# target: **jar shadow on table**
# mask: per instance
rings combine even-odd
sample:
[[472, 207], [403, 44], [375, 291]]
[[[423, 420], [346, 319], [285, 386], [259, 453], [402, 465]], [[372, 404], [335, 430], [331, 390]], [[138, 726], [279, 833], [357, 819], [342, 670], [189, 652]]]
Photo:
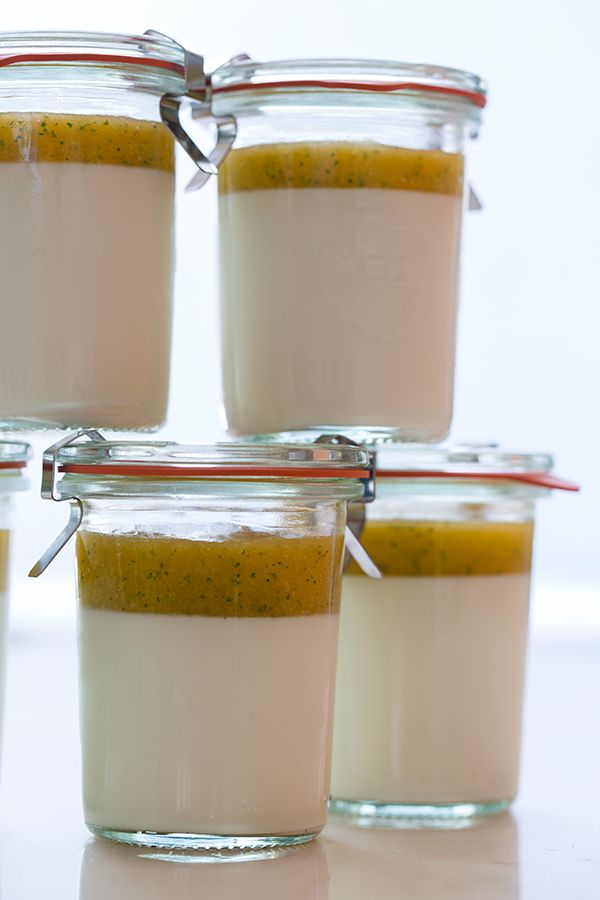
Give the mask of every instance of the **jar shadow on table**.
[[284, 897], [288, 900], [328, 900], [329, 875], [326, 855], [319, 841], [303, 845], [260, 850], [204, 851], [172, 851], [119, 845], [96, 839], [86, 845], [81, 864], [79, 900], [157, 900], [184, 900], [188, 898], [209, 897], [213, 900], [258, 900], [267, 897]]
[[464, 900], [521, 900], [521, 884], [518, 823], [510, 813], [499, 816], [467, 820], [459, 830], [436, 830], [419, 823], [411, 825], [406, 821], [399, 830], [396, 823], [381, 824], [370, 819], [368, 828], [350, 827], [357, 823], [346, 816], [331, 815], [322, 843], [326, 852], [330, 875], [328, 900], [363, 900], [367, 897], [377, 900], [429, 900], [433, 897], [459, 897]]

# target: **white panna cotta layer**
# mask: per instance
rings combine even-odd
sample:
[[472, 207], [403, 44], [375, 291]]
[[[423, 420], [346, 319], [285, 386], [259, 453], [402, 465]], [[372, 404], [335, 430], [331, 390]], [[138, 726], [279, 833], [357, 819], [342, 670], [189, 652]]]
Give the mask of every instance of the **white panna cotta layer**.
[[407, 804], [481, 803], [513, 799], [517, 790], [530, 579], [529, 574], [499, 574], [495, 575], [416, 577], [388, 577], [378, 580], [357, 576], [344, 576], [335, 718], [332, 787], [333, 798]]
[[338, 616], [320, 614], [281, 618], [192, 616], [141, 614], [81, 607], [79, 612], [81, 721], [83, 741], [83, 781], [85, 820], [89, 825], [110, 830], [227, 835], [261, 835], [293, 834], [319, 830], [325, 823], [331, 752], [331, 716], [335, 676]]
[[233, 434], [265, 433], [333, 425], [402, 428], [405, 439], [439, 440], [448, 432], [452, 411], [458, 276], [462, 197], [418, 190], [313, 188], [231, 191], [220, 194], [220, 232], [225, 404], [229, 428]]
[[78, 425], [144, 428], [159, 425], [166, 417], [171, 331], [171, 288], [173, 269], [174, 173], [163, 169], [87, 163], [35, 162], [0, 162], [0, 194], [6, 214], [0, 218], [0, 263], [8, 326], [0, 330], [0, 355], [4, 377], [0, 381], [0, 417]]

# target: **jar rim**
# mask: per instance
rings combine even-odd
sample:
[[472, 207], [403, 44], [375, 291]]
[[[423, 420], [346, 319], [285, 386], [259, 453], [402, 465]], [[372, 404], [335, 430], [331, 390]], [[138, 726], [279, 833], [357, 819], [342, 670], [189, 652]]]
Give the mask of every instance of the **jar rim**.
[[369, 454], [357, 446], [330, 444], [250, 444], [231, 442], [208, 444], [179, 444], [175, 442], [93, 441], [65, 446], [56, 453], [57, 471], [64, 475], [92, 475], [99, 478], [116, 476], [128, 479], [229, 479], [359, 479], [367, 477], [369, 469]]
[[571, 491], [579, 491], [579, 485], [553, 474], [553, 457], [547, 453], [533, 452], [513, 452], [504, 450], [493, 444], [474, 444], [445, 447], [386, 445], [379, 447], [377, 452], [376, 475], [378, 479], [405, 481], [424, 480], [468, 481], [491, 482], [500, 481], [524, 484], [544, 488]]
[[147, 67], [164, 70], [166, 79], [174, 73], [184, 78], [185, 72], [185, 51], [179, 44], [167, 37], [153, 33], [144, 35], [77, 31], [23, 31], [0, 33], [0, 69], [8, 67], [29, 68], [33, 66], [47, 66], [55, 69], [57, 65], [79, 66], [117, 69], [133, 66]]
[[314, 91], [383, 92], [390, 93], [437, 94], [462, 101], [468, 106], [485, 107], [487, 99], [487, 88], [483, 79], [471, 72], [442, 66], [382, 60], [318, 58], [260, 62], [245, 58], [236, 58], [215, 71], [211, 77], [212, 93], [219, 94], [253, 91], [257, 92], [278, 90], [307, 92]]
[[25, 468], [32, 454], [32, 450], [31, 445], [25, 442], [15, 441], [0, 441], [0, 470], [13, 470]]

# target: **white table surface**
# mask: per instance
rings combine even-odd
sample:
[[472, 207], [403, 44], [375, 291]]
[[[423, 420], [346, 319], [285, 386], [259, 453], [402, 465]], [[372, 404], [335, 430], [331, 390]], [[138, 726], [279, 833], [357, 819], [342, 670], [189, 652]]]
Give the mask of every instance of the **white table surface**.
[[466, 828], [440, 830], [352, 827], [342, 819], [332, 820], [319, 840], [274, 858], [222, 863], [172, 860], [168, 854], [124, 847], [90, 837], [81, 822], [76, 694], [76, 656], [73, 630], [61, 627], [18, 630], [11, 637], [0, 800], [0, 900], [72, 900], [181, 898], [309, 900], [369, 900], [445, 898], [468, 900], [595, 900], [600, 899], [600, 646], [594, 641], [567, 644], [538, 642], [530, 652], [521, 793], [513, 811]]

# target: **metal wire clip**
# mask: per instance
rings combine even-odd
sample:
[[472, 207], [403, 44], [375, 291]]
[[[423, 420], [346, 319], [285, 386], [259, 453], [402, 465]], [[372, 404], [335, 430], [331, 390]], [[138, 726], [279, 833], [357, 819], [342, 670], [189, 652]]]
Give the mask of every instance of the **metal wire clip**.
[[74, 443], [81, 437], [86, 437], [94, 441], [105, 441], [103, 435], [95, 429], [81, 429], [67, 435], [47, 449], [43, 454], [42, 471], [41, 498], [61, 502], [65, 500], [70, 501], [70, 513], [68, 523], [31, 569], [28, 577], [37, 577], [43, 573], [80, 526], [83, 516], [83, 506], [81, 500], [75, 496], [67, 497], [61, 496], [57, 490], [57, 461], [60, 450]]

